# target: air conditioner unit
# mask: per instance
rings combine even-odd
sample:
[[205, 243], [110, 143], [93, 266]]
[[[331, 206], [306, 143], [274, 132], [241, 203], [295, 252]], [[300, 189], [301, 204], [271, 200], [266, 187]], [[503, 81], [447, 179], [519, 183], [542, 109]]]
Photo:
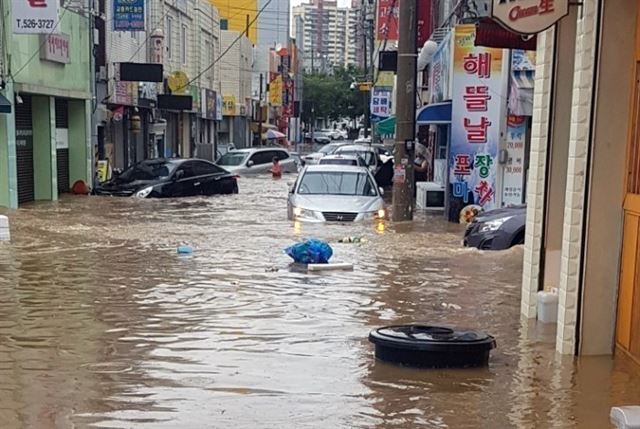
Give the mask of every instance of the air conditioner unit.
[[416, 182], [416, 208], [422, 210], [436, 210], [440, 211], [445, 209], [445, 188], [440, 184], [432, 182]]

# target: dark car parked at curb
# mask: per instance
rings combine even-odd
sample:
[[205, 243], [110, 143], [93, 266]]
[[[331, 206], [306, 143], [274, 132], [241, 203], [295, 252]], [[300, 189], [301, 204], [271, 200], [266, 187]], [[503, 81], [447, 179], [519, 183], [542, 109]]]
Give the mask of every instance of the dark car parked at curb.
[[130, 167], [112, 179], [97, 186], [93, 192], [97, 195], [122, 196], [135, 196], [139, 198], [158, 197], [180, 197], [202, 195], [227, 194], [238, 193], [237, 176], [210, 162], [198, 159], [168, 159], [161, 158], [142, 161]]
[[481, 213], [469, 224], [465, 233], [463, 244], [469, 247], [475, 247], [481, 250], [503, 250], [519, 244], [524, 244], [525, 236], [526, 214], [526, 206], [522, 205], [503, 208]]

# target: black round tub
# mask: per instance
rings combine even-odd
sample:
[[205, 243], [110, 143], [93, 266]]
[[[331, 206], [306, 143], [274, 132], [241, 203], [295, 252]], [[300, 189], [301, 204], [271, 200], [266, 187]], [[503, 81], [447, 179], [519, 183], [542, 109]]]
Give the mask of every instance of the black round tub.
[[413, 325], [400, 325], [383, 327], [372, 331], [369, 335], [369, 341], [375, 345], [375, 357], [381, 360], [406, 366], [430, 368], [461, 368], [487, 366], [491, 350], [497, 346], [494, 337], [481, 332], [469, 331], [458, 331], [444, 327], [411, 324]]

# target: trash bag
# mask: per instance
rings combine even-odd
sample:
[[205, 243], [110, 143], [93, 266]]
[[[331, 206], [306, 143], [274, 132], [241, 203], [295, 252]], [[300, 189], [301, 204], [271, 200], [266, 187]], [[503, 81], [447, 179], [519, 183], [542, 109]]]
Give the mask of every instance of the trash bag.
[[285, 253], [291, 257], [296, 263], [309, 264], [327, 264], [332, 255], [333, 251], [329, 244], [324, 241], [315, 239], [310, 239], [299, 243], [297, 243], [285, 249]]

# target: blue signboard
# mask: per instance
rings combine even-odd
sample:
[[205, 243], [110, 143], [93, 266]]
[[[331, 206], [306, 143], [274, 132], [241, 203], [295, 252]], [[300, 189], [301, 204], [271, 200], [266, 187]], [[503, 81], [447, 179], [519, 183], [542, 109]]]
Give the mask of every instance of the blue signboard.
[[114, 31], [144, 31], [145, 27], [144, 12], [144, 0], [114, 0]]

